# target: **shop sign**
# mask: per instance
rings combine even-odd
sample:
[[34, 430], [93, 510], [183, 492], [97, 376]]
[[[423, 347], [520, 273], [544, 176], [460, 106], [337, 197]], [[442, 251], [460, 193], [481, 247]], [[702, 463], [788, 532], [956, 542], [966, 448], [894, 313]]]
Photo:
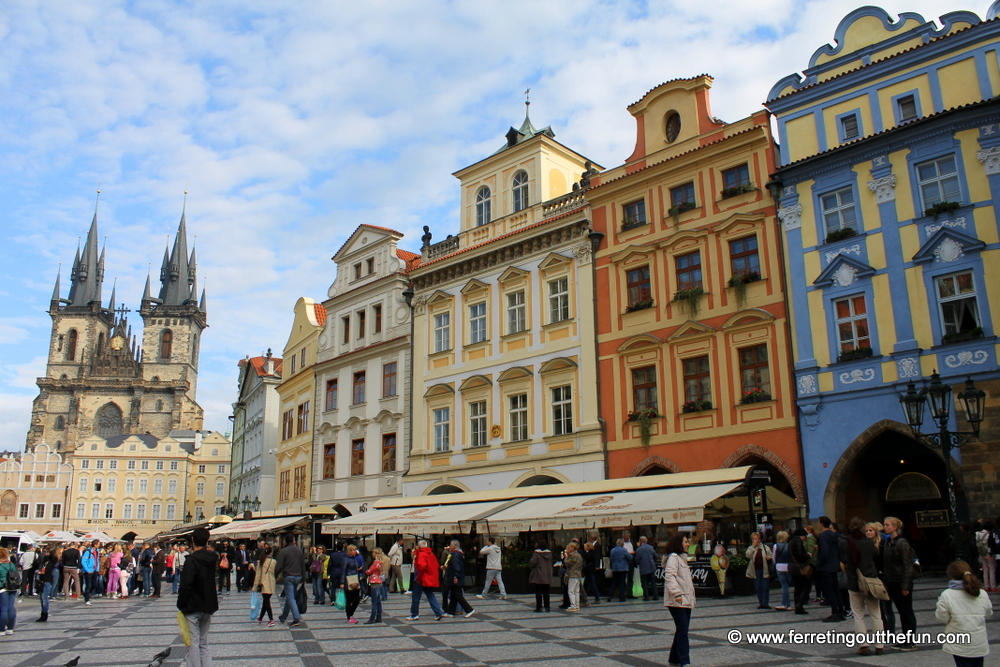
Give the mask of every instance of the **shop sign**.
[[915, 472], [908, 472], [897, 476], [890, 484], [886, 492], [886, 502], [903, 502], [923, 500], [941, 499], [941, 493], [934, 481], [924, 474]]
[[949, 510], [941, 510], [936, 510], [918, 511], [915, 513], [917, 525], [922, 528], [937, 527], [946, 527], [950, 526]]

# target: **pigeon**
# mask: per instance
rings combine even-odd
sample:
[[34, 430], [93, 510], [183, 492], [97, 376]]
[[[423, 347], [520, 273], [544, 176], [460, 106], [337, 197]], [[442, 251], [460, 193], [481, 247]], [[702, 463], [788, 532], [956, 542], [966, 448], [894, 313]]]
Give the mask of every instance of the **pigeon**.
[[79, 664], [79, 660], [80, 656], [76, 656], [76, 657], [72, 659], [63, 666], [65, 667], [75, 667]]
[[171, 651], [171, 647], [167, 647], [165, 650], [155, 655], [153, 659], [147, 667], [160, 667], [166, 658], [170, 655]]

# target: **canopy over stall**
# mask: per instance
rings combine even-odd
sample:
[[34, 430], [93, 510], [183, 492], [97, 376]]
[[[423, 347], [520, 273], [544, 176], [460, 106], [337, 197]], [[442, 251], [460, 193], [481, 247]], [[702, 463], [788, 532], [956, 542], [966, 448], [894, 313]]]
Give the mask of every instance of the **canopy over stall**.
[[81, 538], [80, 538], [74, 533], [67, 531], [58, 530], [56, 531], [50, 531], [41, 536], [40, 541], [45, 542], [79, 542]]
[[103, 544], [106, 543], [111, 543], [122, 542], [112, 537], [103, 531], [96, 530], [80, 534], [79, 540], [90, 542], [97, 540]]
[[226, 525], [215, 528], [210, 531], [212, 538], [243, 539], [255, 538], [263, 533], [273, 533], [292, 525], [308, 517], [304, 515], [299, 516], [288, 516], [275, 518], [234, 521]]
[[466, 503], [406, 508], [377, 509], [324, 523], [321, 530], [325, 534], [369, 535], [377, 532], [381, 533], [418, 534], [422, 535], [466, 532], [473, 522], [480, 520], [519, 501], [501, 500], [489, 502]]

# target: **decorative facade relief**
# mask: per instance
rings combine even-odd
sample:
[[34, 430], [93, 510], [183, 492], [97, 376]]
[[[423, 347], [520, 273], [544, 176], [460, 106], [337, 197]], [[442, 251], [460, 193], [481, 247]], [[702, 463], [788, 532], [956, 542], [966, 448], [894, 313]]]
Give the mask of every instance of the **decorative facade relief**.
[[815, 375], [803, 375], [798, 380], [798, 391], [799, 395], [808, 395], [817, 393], [817, 381]]
[[953, 219], [929, 224], [925, 227], [925, 233], [928, 238], [944, 227], [956, 228], [960, 227], [964, 229], [967, 228], [965, 216], [961, 216]]
[[964, 257], [963, 245], [951, 238], [946, 238], [935, 248], [934, 253], [938, 262], [952, 262], [960, 258]]
[[795, 205], [781, 207], [777, 214], [779, 219], [784, 225], [786, 231], [800, 228], [802, 223], [801, 219], [802, 211], [803, 210], [801, 204], [793, 204]]
[[587, 241], [574, 246], [572, 250], [573, 254], [580, 265], [589, 265], [592, 259], [593, 251], [591, 242]]
[[870, 368], [865, 369], [856, 369], [849, 372], [844, 372], [840, 374], [839, 379], [842, 384], [852, 384], [858, 382], [870, 382], [874, 380], [876, 375], [874, 370]]
[[966, 365], [981, 365], [987, 362], [989, 358], [988, 353], [982, 350], [977, 350], [973, 351], [962, 351], [955, 354], [949, 355], [944, 358], [945, 364], [950, 368], [957, 368]]
[[889, 203], [895, 201], [895, 197], [896, 176], [893, 174], [868, 182], [868, 187], [875, 195], [877, 204]]
[[995, 146], [987, 149], [977, 151], [977, 157], [984, 167], [986, 175], [993, 175], [1000, 174], [1000, 147]]
[[855, 244], [848, 247], [843, 247], [833, 251], [826, 252], [825, 254], [826, 260], [828, 264], [835, 258], [840, 255], [854, 254], [860, 257], [861, 255], [861, 248], [860, 244]]
[[815, 403], [817, 404], [803, 405], [799, 406], [806, 425], [811, 430], [815, 430], [820, 424], [820, 413], [823, 408], [823, 403]]
[[832, 278], [833, 283], [842, 287], [847, 287], [851, 285], [856, 281], [858, 272], [856, 268], [845, 262], [833, 273]]
[[411, 304], [413, 309], [417, 314], [421, 314], [425, 311], [426, 305], [428, 299], [428, 295], [424, 294], [416, 295], [412, 298]]
[[919, 377], [920, 375], [919, 362], [916, 357], [906, 357], [908, 358], [899, 359], [897, 362], [898, 375], [900, 379]]

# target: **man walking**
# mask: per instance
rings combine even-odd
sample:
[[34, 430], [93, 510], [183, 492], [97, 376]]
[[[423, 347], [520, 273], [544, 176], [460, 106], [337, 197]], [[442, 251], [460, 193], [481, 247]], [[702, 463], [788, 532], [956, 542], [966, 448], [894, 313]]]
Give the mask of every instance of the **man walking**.
[[188, 555], [186, 544], [183, 543], [178, 546], [178, 550], [174, 557], [174, 575], [172, 585], [172, 593], [177, 595], [179, 588], [181, 574]]
[[142, 596], [149, 597], [152, 593], [152, 563], [154, 555], [151, 543], [146, 543], [139, 557], [139, 564], [141, 568], [142, 584]]
[[600, 593], [597, 581], [598, 574], [603, 575], [601, 559], [597, 550], [596, 552], [593, 542], [589, 541], [584, 543], [584, 550], [583, 554], [584, 564], [584, 590], [586, 595], [593, 596], [593, 604], [600, 604]]
[[466, 618], [470, 617], [476, 612], [464, 597], [465, 561], [465, 556], [458, 540], [451, 540], [449, 547], [451, 554], [446, 572], [446, 585], [450, 591], [448, 615], [454, 615], [457, 607], [461, 606]]
[[213, 663], [208, 640], [208, 633], [211, 626], [212, 615], [218, 610], [219, 606], [215, 583], [215, 571], [218, 560], [218, 554], [206, 549], [209, 539], [209, 531], [200, 527], [194, 529], [192, 536], [194, 551], [188, 556], [181, 574], [181, 581], [177, 601], [177, 608], [185, 615], [190, 631], [191, 644], [188, 651], [186, 663], [187, 667], [211, 667]]
[[398, 586], [398, 592], [402, 594], [406, 591], [403, 583], [401, 567], [403, 562], [403, 547], [404, 539], [400, 536], [390, 549], [388, 555], [390, 562], [390, 575], [385, 590], [390, 593], [395, 592], [394, 588]]
[[159, 545], [155, 545], [153, 552], [153, 558], [151, 562], [152, 584], [153, 592], [150, 598], [160, 598], [162, 577], [165, 571], [166, 563], [166, 555]]
[[75, 585], [75, 591], [71, 596], [75, 598], [81, 592], [80, 569], [81, 554], [78, 548], [78, 544], [74, 542], [70, 544], [68, 548], [64, 550], [61, 557], [63, 584], [63, 597], [69, 599], [70, 595], [70, 589]]
[[501, 547], [495, 543], [495, 538], [491, 537], [486, 538], [487, 544], [480, 551], [480, 556], [485, 556], [487, 560], [486, 569], [486, 579], [484, 588], [481, 594], [477, 595], [477, 598], [484, 599], [488, 596], [492, 583], [495, 579], [500, 594], [499, 599], [506, 599], [506, 592], [502, 577], [502, 558]]
[[289, 627], [295, 627], [301, 625], [301, 618], [296, 599], [296, 591], [305, 574], [305, 556], [301, 548], [296, 544], [294, 535], [290, 533], [284, 537], [285, 545], [277, 557], [275, 565], [275, 572], [278, 577], [283, 577], [283, 588], [285, 601], [283, 611], [278, 621], [284, 623], [291, 613], [292, 619]]
[[630, 600], [635, 597], [633, 593], [634, 587], [635, 553], [636, 548], [631, 539], [631, 535], [629, 530], [624, 530], [622, 539], [623, 546], [630, 556], [630, 566], [627, 575], [627, 596]]
[[250, 568], [251, 559], [246, 547], [246, 543], [240, 543], [239, 547], [236, 553], [237, 575], [237, 579], [236, 583], [238, 592], [244, 592], [246, 589], [244, 584]]
[[656, 553], [654, 548], [649, 544], [647, 536], [640, 536], [639, 541], [639, 546], [635, 551], [635, 563], [639, 570], [640, 577], [644, 601], [653, 600], [657, 598], [656, 584], [654, 574], [656, 567]]
[[425, 594], [436, 619], [439, 620], [445, 615], [438, 603], [433, 591], [441, 585], [440, 578], [440, 563], [428, 545], [427, 540], [419, 540], [413, 554], [413, 565], [415, 569], [416, 575], [413, 581], [410, 615], [406, 620], [413, 621], [419, 619], [419, 605], [421, 593]]
[[837, 574], [840, 570], [839, 552], [840, 542], [840, 536], [832, 527], [832, 522], [828, 516], [820, 516], [819, 521], [822, 530], [817, 537], [817, 542], [819, 549], [816, 566], [817, 571], [822, 583], [823, 595], [830, 607], [832, 613], [823, 622], [839, 622], [845, 620], [845, 616], [839, 587]]
[[21, 554], [21, 563], [23, 578], [23, 587], [22, 594], [26, 596], [35, 596], [34, 589], [34, 577], [36, 570], [36, 565], [40, 564], [40, 560], [33, 544], [29, 544], [26, 551]]
[[99, 563], [99, 556], [95, 546], [85, 544], [80, 560], [80, 572], [82, 576], [81, 586], [80, 587], [86, 606], [91, 606], [90, 598], [93, 592], [95, 585], [95, 580]]

